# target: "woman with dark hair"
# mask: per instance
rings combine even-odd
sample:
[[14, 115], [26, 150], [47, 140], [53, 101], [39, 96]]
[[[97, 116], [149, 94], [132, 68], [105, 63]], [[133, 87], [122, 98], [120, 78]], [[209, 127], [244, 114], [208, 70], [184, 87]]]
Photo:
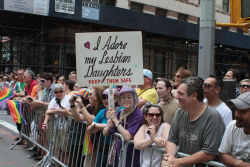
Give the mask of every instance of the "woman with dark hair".
[[71, 108], [70, 113], [71, 111], [72, 115], [70, 114], [76, 121], [88, 121], [86, 122], [90, 125], [92, 123], [99, 111], [105, 108], [102, 101], [102, 94], [104, 90], [104, 88], [102, 87], [92, 87], [90, 90], [89, 100], [90, 104], [88, 106], [84, 106], [81, 98], [72, 96], [70, 99]]
[[165, 148], [164, 147], [167, 140], [170, 128], [169, 124], [163, 122], [163, 111], [159, 105], [155, 104], [151, 104], [146, 107], [146, 109], [144, 115], [144, 123], [140, 128], [136, 134], [134, 138], [134, 145], [136, 149], [141, 150], [141, 167], [160, 166], [161, 160], [162, 152], [148, 148], [152, 145]]
[[[143, 113], [140, 109], [136, 107], [137, 102], [138, 104], [138, 99], [137, 94], [135, 90], [129, 86], [124, 85], [126, 86], [123, 86], [118, 95], [118, 103], [125, 109], [120, 110], [117, 114], [113, 111], [109, 109], [109, 118], [107, 127], [105, 127], [103, 131], [104, 135], [113, 134], [116, 132], [120, 133], [126, 142], [133, 139], [134, 136], [138, 130], [141, 125], [143, 117]], [[129, 145], [128, 148], [127, 152], [126, 167], [136, 167], [140, 166], [139, 163], [139, 151], [135, 149], [134, 156], [135, 157], [132, 157], [133, 153], [133, 149], [134, 149], [132, 145]], [[113, 141], [112, 146], [116, 144], [116, 148], [115, 150], [111, 149], [109, 153], [111, 158], [109, 160], [109, 164], [112, 164], [114, 159], [115, 161], [115, 167], [117, 167], [119, 163], [120, 151], [122, 147], [122, 141], [119, 139], [117, 139], [117, 143]], [[132, 165], [131, 162], [132, 158], [134, 158], [134, 162]], [[115, 148], [115, 147], [111, 147], [111, 148]]]
[[174, 77], [175, 87], [176, 88], [178, 88], [179, 84], [180, 84], [181, 80], [191, 76], [191, 72], [183, 67], [182, 67], [178, 68], [178, 69]]
[[72, 80], [66, 80], [65, 82], [64, 80], [64, 85], [66, 94], [72, 96], [73, 94], [73, 92], [75, 84]]
[[[70, 133], [71, 139], [71, 147], [76, 146], [76, 144], [78, 148], [71, 152], [71, 154], [75, 154], [74, 156], [72, 155], [73, 158], [71, 166], [80, 166], [84, 161], [88, 164], [89, 157], [87, 160], [83, 155], [83, 157], [81, 156], [83, 148], [84, 139], [84, 135], [86, 130], [86, 125], [83, 124], [79, 121], [85, 121], [90, 125], [91, 125], [96, 116], [101, 110], [105, 108], [102, 101], [102, 94], [105, 88], [101, 87], [93, 87], [90, 89], [85, 89], [86, 93], [85, 93], [88, 97], [90, 104], [86, 106], [84, 103], [83, 99], [79, 96], [75, 96], [75, 95], [71, 96], [70, 101], [69, 99], [70, 105], [70, 112], [65, 113], [74, 118], [74, 120], [78, 122], [79, 123], [73, 123], [71, 127]], [[98, 142], [98, 139], [96, 139], [95, 142]], [[96, 145], [96, 143], [93, 144]]]

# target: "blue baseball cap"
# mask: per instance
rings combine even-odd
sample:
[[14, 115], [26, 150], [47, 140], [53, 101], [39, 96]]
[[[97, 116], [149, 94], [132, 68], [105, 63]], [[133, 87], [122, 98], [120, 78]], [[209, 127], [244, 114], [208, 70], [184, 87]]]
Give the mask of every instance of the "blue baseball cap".
[[147, 69], [143, 69], [143, 74], [144, 76], [149, 78], [152, 79], [152, 72], [151, 71]]

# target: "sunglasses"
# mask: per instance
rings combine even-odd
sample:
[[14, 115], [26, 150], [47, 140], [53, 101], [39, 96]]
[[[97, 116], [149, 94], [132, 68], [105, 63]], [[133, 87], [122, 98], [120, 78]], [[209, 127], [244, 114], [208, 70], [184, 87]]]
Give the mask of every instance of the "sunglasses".
[[247, 88], [245, 89], [250, 88], [250, 85], [247, 85], [243, 84], [245, 85], [240, 85], [241, 88]]
[[203, 87], [208, 88], [213, 87], [215, 86], [211, 86], [213, 85], [207, 83], [203, 83]]
[[56, 91], [54, 92], [55, 94], [59, 93], [63, 93], [63, 91]]
[[104, 94], [102, 96], [102, 100], [104, 100], [108, 99], [108, 95]]
[[46, 81], [44, 80], [40, 80], [41, 83], [42, 81], [42, 83]]
[[181, 76], [179, 75], [175, 75], [176, 78], [181, 78]]
[[156, 116], [157, 117], [161, 117], [161, 114], [159, 113], [153, 114], [155, 113], [147, 113], [147, 116], [152, 117]]

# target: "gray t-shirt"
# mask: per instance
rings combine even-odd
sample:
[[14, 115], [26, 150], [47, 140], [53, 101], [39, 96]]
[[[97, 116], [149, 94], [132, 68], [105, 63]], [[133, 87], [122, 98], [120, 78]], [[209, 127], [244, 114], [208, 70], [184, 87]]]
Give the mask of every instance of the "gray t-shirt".
[[189, 113], [181, 109], [176, 112], [174, 118], [172, 122], [169, 136], [168, 141], [174, 143], [179, 146], [179, 152], [185, 153], [190, 155], [200, 151], [206, 152], [208, 154], [217, 155], [218, 151], [225, 128], [223, 121], [219, 113], [214, 109], [208, 106], [205, 111], [197, 120], [193, 121], [189, 121]]

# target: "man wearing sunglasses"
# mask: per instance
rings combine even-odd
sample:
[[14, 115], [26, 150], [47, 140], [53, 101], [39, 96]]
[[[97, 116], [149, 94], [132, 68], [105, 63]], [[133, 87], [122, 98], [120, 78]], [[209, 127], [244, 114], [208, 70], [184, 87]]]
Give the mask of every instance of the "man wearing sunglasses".
[[222, 79], [214, 77], [215, 76], [210, 76], [204, 81], [203, 85], [204, 91], [204, 95], [206, 98], [206, 100], [204, 100], [209, 106], [217, 110], [220, 114], [224, 122], [225, 126], [226, 127], [232, 119], [232, 112], [228, 106], [219, 98], [220, 92], [222, 91], [223, 87], [223, 83]]
[[246, 93], [241, 94], [238, 98], [230, 100], [228, 103], [234, 106], [236, 110], [235, 116], [236, 120], [232, 121], [228, 126], [225, 132], [220, 146], [219, 151], [221, 154], [221, 158], [224, 164], [231, 167], [249, 167], [250, 165], [250, 92], [246, 92]]
[[50, 101], [55, 97], [54, 90], [53, 91], [54, 87], [53, 78], [51, 74], [47, 73], [46, 74], [45, 72], [40, 75], [40, 83], [44, 88], [43, 92], [43, 96], [41, 100], [42, 101], [37, 100], [33, 100], [32, 98], [32, 104], [37, 106], [44, 107], [48, 107]]
[[243, 79], [242, 81], [241, 79], [239, 86], [240, 94], [247, 92], [250, 92], [250, 79]]
[[[213, 160], [216, 157], [225, 128], [223, 121], [219, 113], [214, 109], [210, 107], [203, 102], [204, 96], [204, 92], [201, 80], [197, 77], [190, 77], [181, 81], [180, 85], [177, 89], [177, 97], [181, 109], [176, 112], [172, 122], [169, 135], [168, 140], [165, 147], [166, 149], [166, 154], [164, 154], [162, 162], [162, 167], [181, 166], [191, 166], [195, 164], [199, 166], [207, 166], [199, 163]], [[175, 158], [177, 151], [184, 153], [191, 155], [186, 157], [180, 158]]]

